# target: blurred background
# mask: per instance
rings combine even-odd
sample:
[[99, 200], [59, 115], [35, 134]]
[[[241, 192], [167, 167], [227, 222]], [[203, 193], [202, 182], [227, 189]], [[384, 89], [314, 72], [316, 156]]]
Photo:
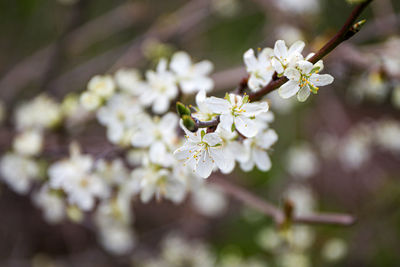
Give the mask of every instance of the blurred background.
[[[360, 17], [368, 20], [361, 31], [350, 40], [342, 44], [324, 59], [326, 72], [335, 76], [335, 82], [304, 103], [280, 99], [275, 92], [266, 96], [276, 117], [271, 127], [279, 134], [279, 140], [271, 152], [272, 168], [267, 174], [257, 170], [247, 173], [237, 170], [229, 179], [279, 206], [284, 198], [292, 199], [299, 212], [328, 211], [355, 214], [358, 223], [350, 227], [328, 226], [295, 226], [289, 231], [277, 231], [271, 219], [230, 198], [217, 189], [193, 196], [179, 206], [167, 201], [144, 203], [134, 202], [135, 247], [129, 254], [112, 253], [102, 246], [90, 226], [67, 219], [58, 224], [49, 224], [28, 195], [17, 194], [4, 183], [0, 183], [0, 266], [99, 266], [297, 266], [399, 266], [400, 262], [400, 75], [400, 2], [392, 0], [375, 0]], [[122, 67], [133, 67], [143, 70], [154, 67], [161, 57], [169, 57], [177, 50], [187, 51], [196, 60], [208, 59], [214, 63], [213, 79], [216, 85], [212, 95], [223, 95], [237, 86], [242, 77], [246, 76], [242, 56], [248, 48], [272, 47], [278, 38], [290, 44], [297, 40], [305, 40], [307, 52], [317, 51], [342, 25], [357, 1], [331, 0], [143, 0], [131, 1], [113, 0], [15, 0], [0, 2], [0, 93], [1, 103], [0, 154], [10, 149], [14, 132], [13, 115], [16, 106], [44, 92], [61, 103], [65, 96], [84, 91], [90, 78], [97, 74], [112, 73]], [[105, 130], [94, 121], [70, 135], [67, 140], [78, 140], [85, 152], [98, 155], [111, 146], [105, 138]], [[68, 144], [63, 142], [64, 152], [51, 151], [52, 159], [62, 158]], [[51, 144], [57, 141], [50, 138], [46, 140]]]

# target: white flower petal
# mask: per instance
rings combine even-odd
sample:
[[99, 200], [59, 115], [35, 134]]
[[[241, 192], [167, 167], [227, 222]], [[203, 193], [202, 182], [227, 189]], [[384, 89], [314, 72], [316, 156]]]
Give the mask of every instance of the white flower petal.
[[243, 116], [239, 116], [234, 118], [234, 122], [237, 130], [243, 135], [247, 137], [253, 137], [257, 134], [258, 130], [258, 128], [256, 122], [253, 120]]
[[310, 62], [305, 60], [301, 60], [297, 62], [297, 64], [299, 68], [302, 72], [303, 74], [307, 74], [310, 73], [313, 68], [314, 65]]
[[291, 54], [295, 52], [297, 53], [301, 53], [305, 46], [305, 43], [304, 42], [299, 40], [300, 41], [297, 41], [290, 46], [288, 53]]
[[211, 97], [206, 99], [206, 103], [210, 111], [216, 113], [216, 114], [220, 114], [229, 112], [230, 104], [227, 100], [220, 98], [215, 97]]
[[303, 87], [299, 90], [299, 91], [297, 95], [297, 99], [301, 102], [307, 101], [305, 100], [309, 97], [310, 93], [310, 89], [308, 85], [307, 85]]
[[283, 98], [289, 98], [295, 95], [298, 91], [300, 89], [297, 81], [290, 80], [281, 86], [278, 91], [279, 95]]
[[289, 79], [295, 81], [299, 81], [301, 76], [301, 73], [295, 68], [290, 67], [285, 70], [284, 75]]
[[217, 145], [222, 143], [222, 140], [217, 133], [213, 132], [215, 133], [210, 133], [206, 134], [203, 138], [203, 141], [207, 143], [208, 145], [213, 146]]
[[284, 69], [280, 61], [279, 62], [276, 58], [272, 58], [271, 61], [271, 63], [273, 67], [278, 74], [280, 74], [284, 72]]
[[208, 178], [210, 175], [214, 167], [214, 164], [208, 152], [209, 151], [202, 151], [201, 155], [198, 156], [200, 156], [196, 167], [195, 172], [197, 174], [201, 177], [204, 178]]
[[255, 56], [254, 50], [252, 49], [250, 49], [246, 51], [243, 56], [243, 59], [246, 66], [247, 71], [250, 72], [251, 72], [257, 69], [258, 63], [257, 59]]
[[191, 65], [191, 59], [189, 55], [186, 52], [180, 51], [178, 52], [177, 52], [172, 56], [170, 64], [170, 69], [174, 71], [174, 72], [178, 74], [185, 73], [187, 70]]
[[285, 43], [285, 41], [281, 40], [277, 40], [274, 47], [274, 52], [275, 56], [276, 56], [281, 59], [286, 58], [288, 53], [287, 47]]
[[310, 82], [316, 86], [323, 86], [331, 84], [334, 80], [333, 76], [332, 76], [328, 74], [323, 74], [321, 75], [317, 74], [313, 74], [309, 79]]
[[220, 116], [220, 123], [221, 127], [227, 131], [231, 132], [232, 131], [233, 117], [231, 114], [224, 114]]
[[252, 117], [268, 111], [269, 107], [267, 102], [261, 102], [257, 103], [248, 103], [243, 105], [242, 110], [246, 110], [242, 113], [244, 116], [251, 117]]
[[257, 168], [263, 171], [268, 171], [271, 167], [271, 162], [269, 157], [266, 151], [256, 148], [253, 151], [253, 157]]

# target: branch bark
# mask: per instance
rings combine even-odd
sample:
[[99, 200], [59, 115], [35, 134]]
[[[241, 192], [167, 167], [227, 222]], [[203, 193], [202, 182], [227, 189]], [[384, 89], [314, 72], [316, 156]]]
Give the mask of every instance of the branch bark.
[[[264, 199], [261, 198], [241, 187], [232, 183], [227, 180], [217, 176], [213, 176], [210, 181], [212, 182], [220, 187], [225, 193], [251, 207], [266, 215], [271, 217], [278, 226], [282, 225], [286, 220], [284, 212], [273, 204]], [[314, 224], [333, 225], [348, 226], [352, 225], [356, 222], [356, 218], [352, 215], [336, 213], [319, 213], [310, 215], [294, 216], [290, 219], [292, 223], [301, 224]]]
[[[314, 56], [309, 59], [310, 63], [315, 63], [322, 58], [328, 54], [339, 45], [353, 36], [358, 32], [358, 29], [354, 28], [354, 24], [356, 20], [361, 13], [373, 0], [367, 0], [360, 4], [355, 7], [342, 27], [335, 36], [332, 37]], [[273, 80], [263, 88], [253, 93], [249, 94], [249, 99], [252, 101], [260, 100], [264, 96], [269, 93], [278, 88], [288, 81], [287, 77], [282, 77], [276, 80]]]

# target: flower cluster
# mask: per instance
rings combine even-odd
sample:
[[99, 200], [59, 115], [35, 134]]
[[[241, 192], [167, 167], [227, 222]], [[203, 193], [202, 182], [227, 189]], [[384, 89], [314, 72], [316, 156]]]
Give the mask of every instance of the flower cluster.
[[256, 57], [254, 50], [250, 49], [244, 53], [244, 60], [247, 71], [250, 75], [248, 85], [252, 91], [256, 91], [265, 86], [272, 80], [275, 72], [277, 73], [278, 77], [285, 76], [289, 81], [282, 85], [279, 89], [279, 93], [282, 98], [289, 98], [297, 94], [298, 100], [302, 102], [306, 100], [311, 93], [317, 94], [320, 86], [330, 85], [333, 81], [333, 77], [328, 74], [317, 74], [324, 69], [322, 59], [315, 64], [308, 61], [314, 54], [310, 54], [305, 59], [301, 53], [305, 46], [304, 42], [300, 41], [295, 42], [288, 48], [283, 40], [278, 40], [275, 44], [274, 49], [268, 48], [264, 48]]
[[261, 170], [266, 171], [270, 169], [271, 163], [267, 151], [277, 140], [277, 135], [274, 130], [268, 128], [268, 123], [273, 120], [272, 113], [268, 112], [268, 104], [265, 102], [259, 102], [249, 103], [248, 96], [243, 97], [235, 94], [227, 94], [225, 98], [209, 97], [205, 97], [205, 92], [199, 92], [196, 98], [197, 106], [192, 116], [197, 119], [198, 118], [219, 119], [219, 123], [214, 132], [207, 132], [207, 130], [201, 128], [194, 132], [190, 132], [185, 126], [181, 125], [186, 134], [186, 140], [185, 144], [174, 152], [176, 158], [181, 161], [201, 177], [207, 178], [215, 168], [219, 169], [222, 173], [229, 173], [233, 171], [236, 161], [240, 163], [241, 168], [245, 171], [251, 171], [255, 165]]

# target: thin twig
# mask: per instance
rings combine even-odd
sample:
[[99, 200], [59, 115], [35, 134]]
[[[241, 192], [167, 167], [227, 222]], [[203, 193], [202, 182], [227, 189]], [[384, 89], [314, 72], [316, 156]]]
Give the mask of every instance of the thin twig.
[[[228, 181], [227, 179], [222, 178], [215, 175], [211, 178], [211, 182], [217, 185], [227, 194], [257, 210], [268, 216], [271, 216], [274, 221], [278, 226], [285, 222], [285, 217], [284, 212], [274, 205], [266, 200], [259, 197], [245, 189]], [[356, 220], [354, 216], [346, 214], [334, 213], [318, 213], [318, 214], [295, 216], [291, 219], [291, 223], [304, 224], [315, 224], [334, 225], [349, 226], [355, 223]]]
[[[313, 57], [308, 60], [312, 63], [315, 63], [322, 58], [328, 54], [340, 44], [353, 36], [357, 33], [357, 29], [353, 28], [353, 26], [356, 20], [361, 13], [373, 0], [367, 0], [360, 4], [355, 7], [346, 21], [342, 27], [335, 36], [330, 39]], [[274, 90], [278, 88], [289, 80], [284, 76], [276, 80], [273, 80], [268, 84], [264, 87], [256, 92], [249, 94], [249, 99], [252, 101], [260, 100], [264, 96]]]

